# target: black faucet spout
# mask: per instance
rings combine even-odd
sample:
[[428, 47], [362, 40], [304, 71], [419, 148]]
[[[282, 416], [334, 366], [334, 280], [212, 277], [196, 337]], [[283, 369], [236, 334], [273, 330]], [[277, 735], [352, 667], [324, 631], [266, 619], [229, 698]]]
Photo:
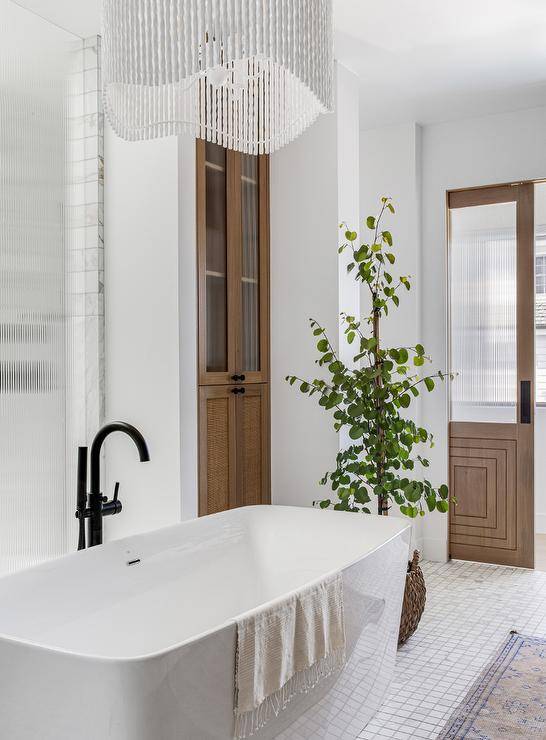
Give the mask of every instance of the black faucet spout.
[[146, 462], [150, 460], [149, 452], [145, 439], [137, 428], [125, 422], [112, 422], [103, 426], [96, 435], [91, 445], [90, 458], [90, 482], [89, 505], [88, 548], [102, 543], [103, 537], [103, 518], [104, 514], [118, 513], [121, 509], [121, 503], [117, 501], [117, 492], [115, 499], [117, 505], [104, 511], [102, 505], [112, 503], [103, 498], [100, 488], [100, 454], [103, 442], [111, 433], [122, 432], [132, 439], [137, 448], [141, 462]]
[[111, 433], [120, 432], [127, 434], [134, 442], [138, 450], [141, 462], [146, 462], [150, 460], [148, 448], [143, 436], [137, 428], [125, 422], [112, 422], [103, 426], [96, 435], [91, 445], [90, 460], [90, 493], [100, 493], [100, 453], [102, 445], [105, 440]]

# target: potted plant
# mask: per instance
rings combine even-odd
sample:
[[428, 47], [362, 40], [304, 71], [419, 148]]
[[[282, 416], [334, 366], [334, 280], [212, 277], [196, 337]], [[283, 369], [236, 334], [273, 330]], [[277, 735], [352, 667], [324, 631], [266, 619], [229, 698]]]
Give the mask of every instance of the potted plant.
[[[403, 414], [422, 391], [433, 392], [436, 382], [452, 378], [453, 374], [440, 371], [426, 374], [422, 369], [431, 361], [422, 345], [383, 347], [381, 343], [381, 324], [400, 303], [400, 292], [411, 289], [409, 276], [394, 277], [391, 270], [396, 261], [391, 232], [382, 228], [385, 212], [395, 213], [390, 197], [382, 197], [379, 216], [368, 216], [366, 223], [370, 236], [366, 243], [357, 245], [357, 233], [343, 225], [346, 241], [338, 250], [352, 249], [352, 258], [346, 269], [369, 290], [371, 312], [363, 318], [341, 313], [345, 340], [356, 348], [351, 367], [341, 361], [324, 328], [316, 319], [310, 318], [310, 327], [316, 339], [319, 356], [315, 362], [328, 373], [328, 379], [306, 380], [291, 374], [285, 378], [291, 385], [298, 384], [301, 393], [316, 397], [320, 406], [332, 413], [335, 431], [347, 430], [351, 443], [337, 454], [335, 469], [325, 473], [320, 483], [330, 486], [336, 498], [325, 498], [319, 502], [320, 507], [369, 514], [374, 507], [379, 515], [387, 515], [390, 508], [395, 504], [405, 516], [414, 518], [435, 510], [445, 514], [449, 507], [448, 486], [443, 484], [436, 488], [427, 478], [417, 476], [416, 469], [429, 467], [429, 461], [420, 453], [423, 446], [433, 446], [433, 435]], [[409, 564], [400, 638], [400, 644], [415, 630], [424, 607], [425, 591], [417, 553]]]

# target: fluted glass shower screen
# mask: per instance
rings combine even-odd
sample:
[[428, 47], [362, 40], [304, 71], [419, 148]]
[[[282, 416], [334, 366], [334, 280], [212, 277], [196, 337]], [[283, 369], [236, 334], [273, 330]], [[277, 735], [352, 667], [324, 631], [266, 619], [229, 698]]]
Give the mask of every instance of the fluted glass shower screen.
[[67, 169], [69, 147], [67, 143], [70, 66], [82, 41], [8, 0], [0, 0], [0, 257], [0, 573], [12, 571], [65, 553], [72, 545], [74, 530], [67, 451], [72, 445], [67, 436], [67, 417], [75, 411], [67, 392], [71, 387], [73, 340], [67, 316], [67, 296], [73, 284], [67, 270], [67, 203], [70, 199]]

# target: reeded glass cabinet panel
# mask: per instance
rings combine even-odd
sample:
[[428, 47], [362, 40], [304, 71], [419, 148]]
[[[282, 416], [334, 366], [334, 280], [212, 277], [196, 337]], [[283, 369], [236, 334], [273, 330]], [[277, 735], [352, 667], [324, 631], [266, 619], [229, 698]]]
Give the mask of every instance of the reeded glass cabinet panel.
[[242, 269], [240, 291], [242, 308], [241, 313], [241, 322], [242, 348], [241, 369], [244, 373], [260, 370], [260, 252], [259, 239], [260, 235], [259, 222], [260, 211], [259, 196], [259, 177], [258, 158], [250, 155], [241, 155], [241, 207]]
[[216, 145], [207, 142], [205, 152], [205, 192], [206, 212], [205, 216], [206, 230], [206, 270], [205, 281], [206, 303], [206, 372], [223, 372], [228, 371], [227, 336], [227, 222], [226, 195], [227, 191], [226, 174], [226, 150]]

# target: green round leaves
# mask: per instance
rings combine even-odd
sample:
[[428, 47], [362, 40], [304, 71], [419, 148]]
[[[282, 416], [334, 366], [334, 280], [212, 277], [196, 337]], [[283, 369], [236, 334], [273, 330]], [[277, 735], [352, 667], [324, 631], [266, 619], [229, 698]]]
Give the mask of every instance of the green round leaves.
[[392, 232], [382, 226], [384, 214], [395, 214], [390, 198], [383, 197], [380, 214], [366, 218], [366, 227], [373, 232], [367, 243], [358, 245], [358, 234], [342, 224], [346, 241], [338, 251], [350, 250], [351, 257], [347, 269], [369, 294], [370, 315], [361, 317], [341, 314], [342, 329], [341, 340], [353, 349], [353, 362], [348, 366], [341, 361], [323, 326], [313, 318], [309, 321], [319, 355], [316, 361], [321, 376], [310, 381], [290, 374], [285, 379], [291, 385], [297, 384], [303, 394], [316, 397], [318, 404], [330, 414], [335, 431], [345, 430], [348, 445], [336, 454], [335, 467], [324, 475], [319, 484], [330, 486], [336, 497], [319, 501], [320, 508], [367, 513], [376, 509], [383, 513], [394, 505], [410, 518], [424, 515], [426, 511], [448, 512], [451, 502], [447, 485], [436, 487], [422, 475], [430, 463], [421, 453], [424, 445], [433, 447], [432, 435], [403, 414], [424, 387], [429, 393], [435, 390], [435, 379], [453, 378], [453, 373], [426, 373], [421, 370], [429, 360], [422, 345], [383, 348], [379, 340], [384, 334], [382, 324], [400, 304], [400, 291], [412, 289], [408, 276], [396, 276], [387, 271], [396, 261]]

